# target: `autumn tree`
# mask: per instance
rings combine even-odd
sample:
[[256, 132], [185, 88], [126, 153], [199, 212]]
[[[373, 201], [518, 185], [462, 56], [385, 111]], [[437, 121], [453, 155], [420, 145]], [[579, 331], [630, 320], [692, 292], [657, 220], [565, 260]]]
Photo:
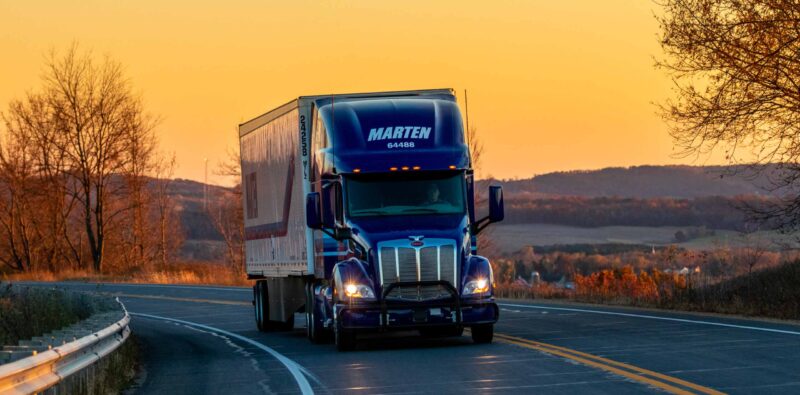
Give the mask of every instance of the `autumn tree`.
[[162, 158], [155, 164], [155, 178], [153, 187], [152, 206], [155, 210], [157, 229], [154, 233], [157, 237], [155, 262], [159, 262], [163, 270], [172, 261], [184, 240], [184, 235], [181, 229], [180, 221], [174, 199], [172, 199], [171, 192], [176, 162], [174, 155], [168, 159]]
[[[75, 232], [75, 222], [74, 209], [77, 203], [75, 196], [68, 193], [75, 180], [70, 176], [72, 168], [65, 152], [61, 148], [64, 136], [60, 131], [46, 97], [40, 94], [29, 94], [25, 100], [12, 102], [8, 116], [17, 120], [17, 128], [26, 128], [33, 138], [31, 147], [36, 170], [37, 191], [40, 205], [36, 209], [36, 215], [42, 223], [42, 243], [47, 255], [41, 258], [48, 269], [53, 271], [64, 266], [79, 267], [83, 265], [83, 255], [81, 249], [83, 238], [81, 232]], [[9, 123], [8, 130], [13, 133], [14, 127]]]
[[216, 175], [227, 178], [235, 183], [232, 187], [219, 189], [222, 196], [217, 197], [211, 205], [207, 206], [208, 214], [214, 227], [222, 237], [225, 243], [226, 259], [229, 265], [236, 270], [244, 273], [244, 250], [245, 246], [244, 217], [242, 203], [240, 152], [238, 149], [228, 151], [227, 158], [217, 164]]
[[133, 127], [128, 130], [128, 135], [124, 137], [127, 151], [126, 156], [121, 173], [124, 177], [123, 183], [126, 190], [127, 201], [123, 203], [122, 207], [127, 207], [129, 211], [126, 216], [127, 237], [124, 238], [125, 250], [129, 255], [129, 262], [143, 266], [151, 264], [154, 252], [152, 247], [157, 246], [156, 237], [158, 233], [153, 228], [155, 224], [148, 217], [149, 210], [154, 197], [149, 186], [150, 180], [148, 176], [154, 172], [157, 164], [155, 156], [157, 143], [154, 135], [139, 128]]
[[[470, 163], [472, 168], [476, 175], [480, 171], [483, 161], [484, 146], [482, 140], [478, 134], [478, 129], [473, 125], [466, 130], [465, 136], [470, 155]], [[492, 238], [492, 227], [487, 227], [478, 237], [478, 250], [487, 255], [493, 255], [498, 252], [496, 245]], [[476, 216], [480, 217], [486, 212], [488, 212], [488, 199], [484, 191], [475, 190], [475, 196]]]
[[11, 117], [5, 117], [6, 127], [8, 131], [0, 143], [0, 237], [0, 246], [6, 253], [0, 255], [0, 260], [13, 269], [23, 271], [30, 270], [36, 260], [34, 255], [37, 244], [36, 238], [37, 232], [32, 207], [34, 203], [35, 187], [35, 170], [33, 156], [31, 150], [33, 137], [29, 129], [24, 126], [19, 118]]
[[[174, 158], [168, 160], [158, 152], [154, 130], [157, 120], [144, 111], [141, 98], [134, 92], [119, 63], [105, 57], [98, 61], [90, 52], [81, 51], [74, 45], [61, 55], [53, 51], [47, 56], [40, 90], [29, 93], [22, 99], [12, 101], [0, 116], [3, 128], [0, 132], [0, 261], [15, 270], [43, 269], [55, 272], [63, 268], [122, 269], [141, 266], [146, 269], [158, 260], [164, 265], [173, 257], [181, 242], [176, 209], [171, 197], [170, 186], [175, 165]], [[115, 260], [108, 261], [106, 257], [110, 248]]]
[[141, 158], [141, 144], [150, 138], [155, 122], [144, 112], [141, 98], [134, 93], [131, 85], [124, 75], [121, 64], [107, 57], [98, 63], [89, 53], [81, 53], [74, 44], [62, 57], [53, 52], [48, 56], [44, 78], [44, 95], [51, 110], [61, 138], [57, 141], [58, 147], [68, 159], [75, 187], [70, 192], [79, 202], [81, 216], [94, 270], [99, 272], [103, 267], [108, 231], [118, 217], [130, 209], [131, 205], [112, 201], [126, 186], [118, 176], [131, 172]]
[[750, 208], [756, 218], [787, 229], [797, 228], [800, 223], [800, 122], [800, 2], [780, 0], [659, 0], [664, 10], [663, 15], [658, 18], [661, 26], [661, 45], [666, 56], [657, 64], [670, 73], [674, 82], [676, 97], [662, 106], [663, 114], [670, 123], [670, 133], [684, 156], [700, 156], [720, 151], [730, 163], [750, 162], [755, 164], [778, 163], [773, 175], [775, 192], [784, 198], [780, 203]]

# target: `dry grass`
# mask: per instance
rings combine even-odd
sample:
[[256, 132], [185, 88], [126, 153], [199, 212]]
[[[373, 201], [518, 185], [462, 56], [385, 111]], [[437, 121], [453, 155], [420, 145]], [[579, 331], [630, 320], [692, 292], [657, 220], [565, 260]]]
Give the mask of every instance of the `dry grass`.
[[4, 283], [0, 283], [0, 345], [14, 345], [20, 340], [26, 339], [68, 326], [99, 312], [112, 310], [118, 306], [111, 298], [100, 298], [85, 294], [68, 292], [61, 290], [44, 289], [40, 288], [13, 287]]
[[104, 282], [136, 283], [177, 284], [196, 284], [234, 286], [246, 286], [250, 284], [244, 272], [223, 264], [206, 262], [186, 262], [173, 264], [167, 267], [150, 269], [134, 268], [125, 271], [102, 273], [96, 273], [89, 270], [82, 270], [68, 269], [57, 272], [43, 271], [4, 273], [0, 273], [0, 278], [4, 281], [81, 281]]
[[575, 294], [570, 290], [560, 288], [548, 283], [541, 283], [531, 286], [527, 286], [516, 283], [510, 284], [496, 284], [494, 288], [495, 296], [500, 298], [523, 299], [535, 299], [539, 298], [546, 299], [565, 299], [572, 298]]
[[563, 299], [584, 303], [620, 305], [715, 313], [792, 320], [800, 320], [800, 259], [755, 272], [750, 275], [740, 275], [728, 280], [710, 283], [695, 276], [682, 276], [654, 271], [635, 272], [629, 267], [599, 271], [587, 276], [576, 276], [575, 291], [564, 290], [545, 283], [532, 286], [517, 284], [496, 284], [495, 295], [502, 298], [531, 299]]

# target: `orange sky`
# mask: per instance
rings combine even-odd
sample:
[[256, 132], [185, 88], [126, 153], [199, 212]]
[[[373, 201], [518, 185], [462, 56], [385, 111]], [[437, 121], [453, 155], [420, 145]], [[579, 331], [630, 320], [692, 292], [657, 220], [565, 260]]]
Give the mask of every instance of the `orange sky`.
[[647, 0], [521, 1], [279, 1], [247, 0], [209, 1], [74, 1], [0, 0], [0, 109], [5, 109], [9, 100], [39, 86], [43, 54], [50, 48], [64, 49], [74, 40], [99, 54], [108, 53], [124, 64], [137, 89], [142, 92], [149, 110], [165, 118], [158, 130], [163, 150], [177, 154], [179, 177], [203, 180], [203, 158], [213, 164], [225, 157], [226, 150], [237, 145], [236, 125], [300, 95], [311, 94], [448, 87], [457, 88], [463, 109], [463, 89], [469, 89], [470, 122], [478, 128], [486, 149], [482, 174], [505, 178], [529, 176], [550, 171], [636, 165], [690, 162], [673, 158], [671, 141], [653, 103], [668, 96], [670, 83], [664, 72], [654, 70], [652, 57], [659, 54], [655, 5]]

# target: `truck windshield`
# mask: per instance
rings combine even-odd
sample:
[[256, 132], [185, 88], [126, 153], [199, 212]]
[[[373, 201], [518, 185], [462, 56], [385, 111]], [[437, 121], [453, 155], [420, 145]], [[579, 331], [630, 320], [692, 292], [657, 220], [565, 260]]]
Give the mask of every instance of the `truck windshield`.
[[408, 215], [453, 214], [463, 214], [465, 210], [465, 202], [464, 179], [461, 174], [409, 179], [388, 179], [350, 178], [346, 180], [347, 200], [348, 213], [350, 217]]

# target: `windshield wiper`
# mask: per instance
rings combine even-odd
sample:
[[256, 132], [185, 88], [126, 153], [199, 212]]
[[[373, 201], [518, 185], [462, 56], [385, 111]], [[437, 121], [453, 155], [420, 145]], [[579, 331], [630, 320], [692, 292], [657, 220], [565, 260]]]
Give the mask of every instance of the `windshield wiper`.
[[404, 214], [406, 212], [430, 212], [437, 213], [440, 211], [439, 210], [428, 208], [409, 208], [411, 209], [407, 209], [403, 210]]
[[352, 213], [355, 215], [369, 215], [371, 214], [376, 215], [387, 215], [387, 211], [375, 210], [360, 210]]

